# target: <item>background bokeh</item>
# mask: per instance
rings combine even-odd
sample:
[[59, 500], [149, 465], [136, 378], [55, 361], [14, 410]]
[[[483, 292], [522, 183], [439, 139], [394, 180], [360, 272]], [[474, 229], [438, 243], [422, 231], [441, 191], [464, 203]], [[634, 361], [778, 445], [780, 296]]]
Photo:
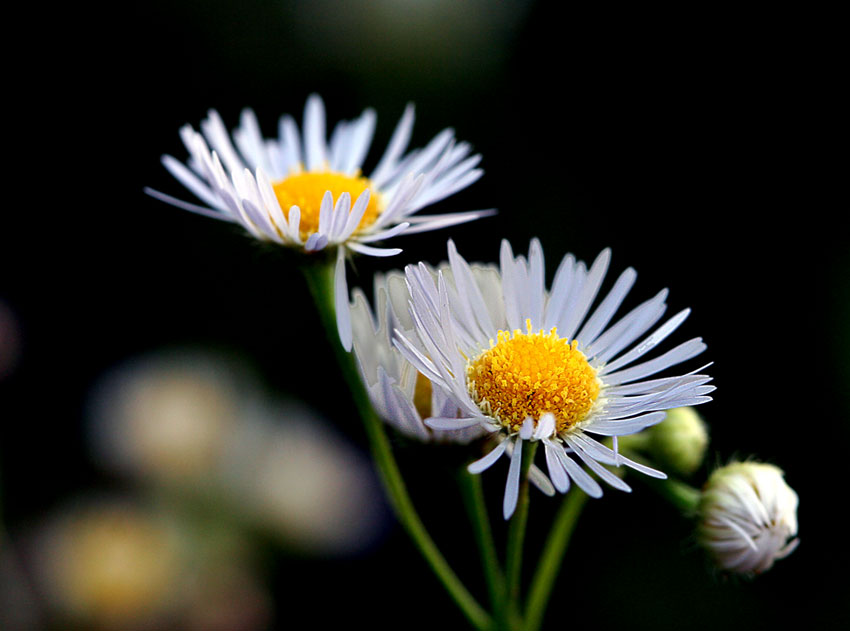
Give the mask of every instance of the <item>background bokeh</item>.
[[[838, 46], [828, 16], [735, 10], [576, 9], [546, 2], [441, 0], [176, 2], [150, 1], [102, 8], [91, 5], [34, 25], [32, 44], [50, 50], [49, 61], [10, 62], [21, 109], [5, 125], [28, 130], [10, 171], [21, 198], [7, 202], [0, 254], [0, 477], [5, 547], [15, 552], [14, 573], [4, 556], [1, 605], [8, 624], [37, 625], [40, 594], [29, 589], [27, 544], [48, 517], [73, 502], [128, 492], [126, 480], [101, 465], [89, 443], [91, 398], [96, 383], [129, 360], [168, 348], [212, 349], [240, 359], [270, 397], [302, 399], [357, 451], [366, 442], [300, 278], [275, 249], [260, 246], [229, 225], [191, 215], [143, 195], [145, 185], [188, 199], [158, 161], [163, 152], [185, 157], [176, 130], [216, 108], [231, 127], [245, 105], [254, 108], [265, 132], [272, 135], [281, 112], [300, 116], [309, 93], [322, 94], [331, 120], [356, 116], [367, 106], [379, 112], [375, 146], [386, 142], [407, 101], [417, 104], [414, 146], [450, 125], [483, 156], [484, 178], [438, 207], [443, 211], [497, 207], [499, 215], [451, 230], [459, 249], [469, 260], [496, 261], [501, 237], [523, 250], [531, 237], [540, 237], [552, 270], [566, 251], [588, 260], [604, 247], [613, 247], [613, 269], [637, 268], [634, 304], [669, 286], [671, 310], [694, 308], [680, 335], [705, 338], [718, 392], [701, 411], [711, 427], [710, 463], [754, 455], [779, 465], [800, 496], [800, 549], [756, 581], [729, 581], [708, 571], [685, 522], [639, 483], [631, 496], [610, 492], [587, 508], [554, 594], [546, 628], [591, 623], [601, 628], [680, 629], [771, 627], [803, 612], [814, 629], [846, 625], [847, 549], [843, 519], [850, 382], [850, 239], [840, 222], [847, 209], [828, 193], [837, 180], [838, 163], [831, 160], [838, 79], [831, 64]], [[397, 525], [367, 550], [349, 554], [313, 554], [278, 546], [262, 548], [260, 626], [320, 628], [363, 621], [380, 630], [410, 623], [460, 629], [464, 624]], [[459, 571], [484, 598], [472, 542], [450, 472], [461, 456], [453, 450], [418, 447], [395, 437], [397, 453], [426, 523]], [[348, 282], [370, 286], [372, 271], [444, 258], [447, 232], [410, 236], [396, 259], [358, 260]], [[556, 504], [533, 495], [527, 561], [531, 563]], [[496, 507], [504, 471], [485, 476], [485, 489]]]

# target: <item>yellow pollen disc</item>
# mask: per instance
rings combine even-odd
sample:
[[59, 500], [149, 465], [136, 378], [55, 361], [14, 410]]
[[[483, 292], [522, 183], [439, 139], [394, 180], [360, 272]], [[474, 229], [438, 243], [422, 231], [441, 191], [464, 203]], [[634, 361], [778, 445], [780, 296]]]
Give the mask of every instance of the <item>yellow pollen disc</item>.
[[302, 172], [293, 173], [284, 179], [272, 184], [276, 196], [285, 215], [288, 219], [290, 206], [297, 205], [300, 210], [300, 238], [304, 240], [319, 229], [319, 213], [322, 200], [326, 191], [331, 191], [335, 203], [343, 192], [350, 193], [352, 207], [363, 190], [370, 189], [370, 200], [356, 231], [361, 230], [372, 224], [383, 209], [384, 204], [382, 198], [368, 178], [357, 176], [350, 176], [330, 171], [316, 172]]
[[490, 347], [467, 365], [467, 382], [470, 394], [482, 411], [495, 418], [509, 431], [517, 431], [527, 417], [538, 420], [546, 413], [554, 414], [558, 433], [564, 432], [585, 418], [598, 398], [601, 382], [583, 353], [576, 348], [577, 342], [558, 337], [556, 327], [548, 333], [532, 333], [531, 320], [526, 320], [527, 333], [498, 331], [496, 344], [490, 340]]

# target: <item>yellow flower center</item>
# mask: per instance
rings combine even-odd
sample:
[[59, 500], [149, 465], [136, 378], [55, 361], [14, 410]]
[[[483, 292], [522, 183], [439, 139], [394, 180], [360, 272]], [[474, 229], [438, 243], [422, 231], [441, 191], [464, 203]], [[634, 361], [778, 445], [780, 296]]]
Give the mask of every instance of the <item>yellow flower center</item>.
[[352, 206], [364, 190], [370, 189], [370, 200], [356, 231], [361, 230], [372, 224], [383, 209], [384, 201], [369, 179], [358, 175], [352, 176], [330, 171], [316, 172], [299, 171], [291, 174], [284, 179], [272, 184], [275, 194], [287, 219], [291, 206], [296, 205], [300, 208], [300, 237], [304, 240], [319, 229], [319, 213], [323, 197], [326, 191], [331, 191], [335, 203], [343, 192], [349, 192]]
[[590, 366], [584, 354], [576, 348], [577, 342], [558, 337], [556, 327], [547, 334], [541, 331], [532, 334], [531, 321], [526, 319], [527, 333], [498, 331], [496, 344], [490, 339], [490, 347], [467, 365], [467, 382], [470, 395], [483, 412], [495, 418], [509, 431], [517, 431], [527, 417], [531, 417], [536, 423], [546, 412], [555, 415], [557, 432], [563, 433], [585, 418], [592, 408], [599, 395], [601, 383], [594, 368]]

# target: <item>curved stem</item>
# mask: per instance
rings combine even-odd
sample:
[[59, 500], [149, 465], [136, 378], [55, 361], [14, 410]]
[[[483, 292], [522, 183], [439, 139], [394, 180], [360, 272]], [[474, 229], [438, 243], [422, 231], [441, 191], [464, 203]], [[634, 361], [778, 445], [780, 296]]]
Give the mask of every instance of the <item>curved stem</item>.
[[652, 478], [648, 478], [642, 481], [648, 486], [678, 509], [685, 517], [691, 517], [697, 513], [701, 496], [701, 492], [697, 489], [686, 483], [676, 479], [670, 478], [664, 480]]
[[353, 356], [342, 348], [337, 336], [337, 328], [333, 302], [333, 265], [312, 265], [302, 269], [320, 315], [321, 320], [365, 427], [373, 458], [398, 519], [433, 571], [472, 625], [479, 630], [489, 629], [491, 625], [490, 616], [477, 602], [450, 567], [425, 528], [414, 507], [392, 452], [391, 446], [381, 421], [370, 402], [357, 370]]
[[544, 549], [529, 591], [526, 612], [526, 631], [535, 631], [540, 628], [546, 608], [566, 550], [579, 517], [588, 499], [588, 495], [575, 486], [562, 503], [545, 544]]

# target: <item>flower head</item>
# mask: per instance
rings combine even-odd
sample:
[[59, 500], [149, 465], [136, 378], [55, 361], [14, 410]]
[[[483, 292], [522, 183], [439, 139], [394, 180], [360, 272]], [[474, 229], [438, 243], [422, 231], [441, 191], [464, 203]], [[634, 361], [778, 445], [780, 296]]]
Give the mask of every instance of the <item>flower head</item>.
[[798, 496], [784, 481], [782, 470], [773, 465], [755, 462], [737, 462], [717, 469], [710, 477], [703, 491], [699, 508], [700, 522], [698, 532], [700, 542], [720, 568], [733, 572], [746, 574], [761, 573], [771, 568], [774, 562], [790, 554], [797, 546], [797, 516]]
[[467, 187], [483, 174], [477, 167], [481, 155], [470, 155], [470, 145], [456, 142], [451, 128], [443, 131], [422, 149], [406, 152], [414, 120], [413, 106], [407, 106], [380, 161], [368, 177], [363, 176], [362, 167], [372, 141], [377, 116], [369, 108], [356, 120], [339, 122], [327, 140], [324, 104], [316, 94], [307, 100], [301, 133], [291, 115], [280, 118], [278, 139], [264, 139], [253, 111], [243, 111], [239, 127], [229, 135], [219, 114], [212, 110], [198, 133], [188, 124], [179, 131], [190, 157], [186, 165], [166, 154], [162, 164], [205, 205], [191, 204], [150, 189], [146, 192], [170, 204], [210, 217], [239, 224], [255, 238], [312, 253], [336, 246], [335, 302], [341, 341], [347, 350], [352, 346], [344, 263], [347, 251], [373, 256], [391, 256], [402, 251], [398, 248], [381, 248], [371, 244], [396, 236], [442, 228], [490, 214], [491, 210], [411, 217], [414, 213]]
[[[500, 269], [485, 277], [471, 268], [449, 241], [449, 274], [438, 273], [435, 279], [424, 264], [405, 268], [415, 335], [396, 328], [395, 343], [406, 359], [458, 406], [458, 414], [448, 417], [435, 414], [424, 422], [434, 429], [453, 429], [476, 426], [498, 435], [500, 443], [482, 459], [469, 466], [473, 474], [487, 469], [505, 453], [511, 458], [503, 509], [506, 519], [516, 506], [523, 440], [542, 441], [550, 479], [558, 491], [566, 492], [572, 481], [594, 498], [603, 494], [600, 485], [579, 465], [580, 461], [609, 485], [628, 492], [628, 484], [601, 464], [624, 465], [659, 478], [665, 474], [630, 460], [618, 452], [616, 437], [636, 432], [661, 421], [667, 408], [698, 404], [710, 400], [710, 376], [691, 374], [646, 379], [701, 353], [706, 345], [696, 337], [650, 360], [641, 359], [665, 339], [688, 317], [689, 309], [678, 313], [644, 338], [665, 312], [666, 289], [608, 326], [637, 276], [631, 268], [622, 273], [606, 297], [591, 311], [609, 264], [610, 251], [603, 251], [589, 269], [569, 254], [560, 264], [550, 291], [545, 290], [543, 253], [539, 242], [533, 239], [528, 257], [515, 257], [507, 240], [502, 243]], [[613, 449], [600, 443], [590, 435], [613, 436]]]

